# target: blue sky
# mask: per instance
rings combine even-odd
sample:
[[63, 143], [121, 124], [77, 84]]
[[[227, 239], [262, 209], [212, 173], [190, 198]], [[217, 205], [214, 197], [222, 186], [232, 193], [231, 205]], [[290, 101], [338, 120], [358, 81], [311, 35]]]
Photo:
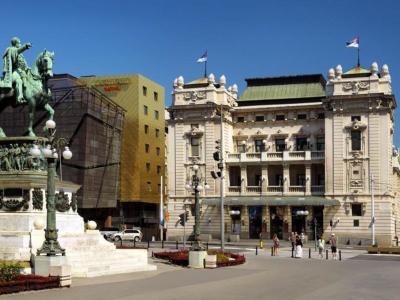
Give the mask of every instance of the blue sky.
[[[203, 75], [203, 65], [195, 63], [196, 59], [207, 49], [209, 56], [208, 69], [218, 77], [225, 73], [229, 84], [238, 83], [240, 94], [245, 87], [245, 78], [252, 77], [297, 74], [321, 73], [325, 76], [329, 68], [341, 64], [346, 71], [356, 65], [356, 50], [345, 48], [345, 42], [356, 36], [360, 36], [361, 52], [361, 64], [367, 68], [376, 60], [380, 66], [385, 63], [389, 65], [394, 93], [399, 95], [400, 87], [399, 81], [400, 63], [399, 53], [400, 39], [400, 1], [372, 0], [357, 1], [343, 0], [244, 1], [178, 0], [171, 1], [163, 0], [129, 1], [115, 0], [79, 1], [44, 0], [39, 1], [18, 1], [19, 5], [8, 2], [2, 3], [2, 25], [0, 29], [0, 48], [5, 49], [13, 35], [19, 36], [23, 42], [31, 41], [34, 47], [25, 54], [30, 64], [38, 53], [45, 48], [56, 52], [55, 72], [76, 75], [102, 75], [140, 73], [163, 85], [166, 91], [166, 103], [170, 104], [170, 95], [173, 79], [182, 74], [187, 82]], [[400, 145], [400, 128], [396, 125], [396, 144]], [[396, 113], [397, 120], [400, 115]]]

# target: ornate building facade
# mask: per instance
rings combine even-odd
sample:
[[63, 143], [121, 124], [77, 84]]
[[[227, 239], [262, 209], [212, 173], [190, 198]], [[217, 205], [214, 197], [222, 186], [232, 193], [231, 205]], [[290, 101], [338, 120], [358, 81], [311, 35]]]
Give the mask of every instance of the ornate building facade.
[[[372, 201], [375, 201], [375, 234], [378, 242], [390, 243], [397, 232], [400, 205], [398, 191], [400, 176], [397, 152], [393, 150], [394, 112], [396, 102], [391, 90], [391, 82], [388, 69], [385, 64], [379, 73], [375, 62], [369, 70], [357, 67], [343, 74], [341, 66], [329, 70], [327, 82], [321, 74], [247, 79], [247, 87], [239, 99], [237, 95], [237, 85], [227, 88], [225, 75], [217, 82], [212, 74], [208, 77], [185, 84], [182, 76], [175, 80], [168, 124], [168, 184], [169, 194], [167, 208], [170, 217], [167, 225], [168, 239], [182, 238], [183, 228], [179, 218], [182, 214], [193, 209], [194, 199], [191, 191], [185, 190], [185, 185], [189, 184], [192, 165], [199, 164], [203, 185], [209, 187], [201, 192], [201, 232], [220, 238], [220, 181], [217, 163], [214, 159], [216, 141], [221, 142], [221, 131], [225, 174], [223, 187], [225, 231], [230, 238], [270, 238], [275, 232], [281, 238], [288, 238], [290, 232], [305, 233], [311, 240], [317, 235], [335, 232], [343, 243], [371, 244]], [[190, 216], [184, 227], [190, 233], [195, 218]]]

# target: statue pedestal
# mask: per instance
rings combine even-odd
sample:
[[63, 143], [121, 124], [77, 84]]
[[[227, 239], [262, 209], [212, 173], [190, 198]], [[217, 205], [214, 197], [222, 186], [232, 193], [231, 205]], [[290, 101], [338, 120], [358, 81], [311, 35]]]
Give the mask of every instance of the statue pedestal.
[[53, 267], [61, 267], [65, 266], [70, 267], [67, 256], [35, 256], [33, 260], [34, 268], [35, 272], [34, 270], [35, 275], [44, 276], [54, 275], [51, 271], [52, 266]]
[[189, 251], [189, 267], [191, 268], [195, 268], [199, 269], [204, 268], [204, 259], [205, 259], [207, 255], [207, 251]]

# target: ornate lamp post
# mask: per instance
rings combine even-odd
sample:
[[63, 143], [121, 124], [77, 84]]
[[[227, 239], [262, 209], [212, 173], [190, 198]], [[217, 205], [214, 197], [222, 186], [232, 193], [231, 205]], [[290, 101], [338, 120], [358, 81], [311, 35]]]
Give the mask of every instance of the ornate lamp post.
[[195, 164], [191, 167], [194, 173], [192, 176], [192, 181], [186, 185], [186, 189], [189, 191], [194, 191], [195, 201], [195, 215], [194, 238], [194, 242], [190, 250], [193, 251], [203, 251], [204, 249], [201, 244], [199, 239], [200, 231], [200, 209], [199, 194], [203, 189], [209, 189], [209, 185], [205, 182], [204, 188], [201, 184], [201, 178], [198, 176], [199, 166]]
[[55, 190], [56, 167], [59, 149], [65, 147], [63, 154], [63, 159], [71, 159], [72, 153], [66, 145], [68, 144], [65, 138], [55, 138], [56, 128], [55, 130], [56, 124], [53, 120], [47, 120], [45, 128], [46, 138], [38, 141], [47, 145], [41, 149], [39, 149], [38, 145], [34, 145], [30, 152], [33, 157], [38, 158], [43, 154], [47, 161], [47, 197], [46, 201], [47, 215], [47, 220], [45, 232], [45, 240], [41, 248], [37, 250], [37, 255], [46, 255], [48, 256], [65, 255], [65, 249], [62, 249], [57, 239], [58, 237], [58, 231], [56, 227]]

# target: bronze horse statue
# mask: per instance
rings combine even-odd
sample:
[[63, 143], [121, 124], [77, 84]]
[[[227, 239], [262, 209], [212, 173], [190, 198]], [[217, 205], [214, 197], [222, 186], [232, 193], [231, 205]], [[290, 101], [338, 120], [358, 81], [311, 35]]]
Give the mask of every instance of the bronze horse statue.
[[[26, 103], [22, 104], [18, 104], [16, 100], [15, 88], [0, 88], [0, 114], [7, 106], [17, 107], [23, 105], [28, 105], [29, 109], [29, 122], [27, 130], [29, 136], [36, 136], [33, 130], [33, 125], [35, 113], [37, 109], [44, 110], [47, 112], [49, 119], [53, 119], [54, 112], [53, 108], [49, 105], [49, 100], [51, 97], [51, 93], [47, 85], [48, 79], [53, 76], [52, 67], [53, 69], [54, 52], [50, 52], [45, 50], [39, 54], [31, 69], [27, 69], [25, 82], [23, 88], [23, 92]], [[0, 126], [0, 138], [6, 136], [2, 128]]]

